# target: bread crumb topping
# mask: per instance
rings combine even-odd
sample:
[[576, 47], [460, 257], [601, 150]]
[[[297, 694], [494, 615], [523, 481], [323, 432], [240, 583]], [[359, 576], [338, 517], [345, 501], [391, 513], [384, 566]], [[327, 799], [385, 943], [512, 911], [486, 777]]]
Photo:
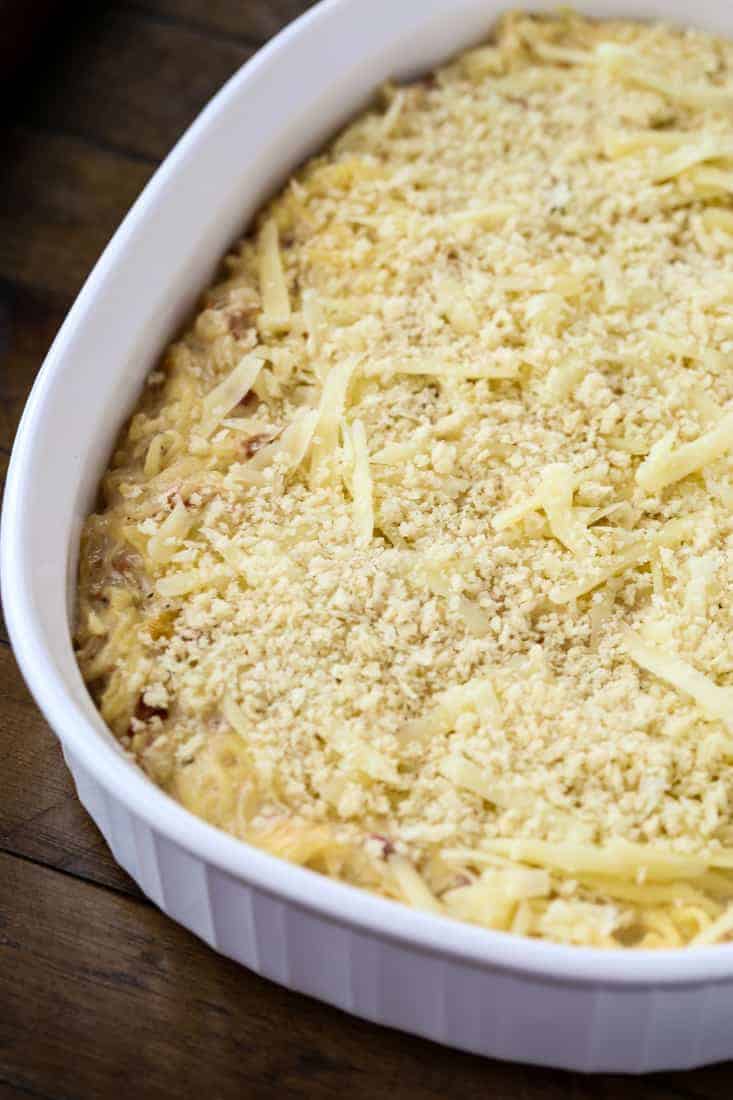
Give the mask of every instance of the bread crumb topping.
[[120, 439], [82, 538], [76, 643], [80, 666], [106, 722], [153, 780], [206, 820], [278, 855], [431, 911], [535, 937], [596, 946], [672, 946], [726, 938], [733, 890], [733, 648], [731, 644], [733, 387], [733, 45], [717, 37], [666, 26], [515, 14], [504, 16], [490, 41], [413, 85], [384, 87], [376, 104], [295, 175], [229, 256], [192, 326], [165, 352]]

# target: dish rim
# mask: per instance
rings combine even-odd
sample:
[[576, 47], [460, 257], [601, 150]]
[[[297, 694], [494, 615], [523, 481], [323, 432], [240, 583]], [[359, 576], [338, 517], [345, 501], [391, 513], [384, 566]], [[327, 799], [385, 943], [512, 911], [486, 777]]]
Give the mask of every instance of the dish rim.
[[231, 102], [241, 98], [261, 67], [276, 64], [281, 47], [306, 31], [326, 25], [332, 11], [350, 6], [356, 0], [322, 0], [279, 33], [240, 68], [208, 104], [151, 177], [95, 265], [50, 348], [29, 395], [15, 437], [7, 474], [0, 532], [0, 569], [4, 613], [16, 660], [33, 697], [59, 739], [112, 797], [116, 798], [176, 846], [237, 879], [333, 922], [457, 962], [565, 983], [599, 983], [628, 989], [647, 985], [694, 985], [704, 982], [721, 982], [733, 977], [733, 944], [656, 950], [610, 950], [557, 944], [484, 928], [419, 911], [272, 856], [209, 825], [179, 805], [101, 738], [52, 660], [52, 648], [34, 609], [23, 550], [25, 501], [34, 499], [30, 468], [36, 439], [49, 415], [48, 398], [54, 379], [65, 368], [67, 345], [88, 316], [119, 258], [135, 246], [136, 234], [162, 201], [183, 162]]

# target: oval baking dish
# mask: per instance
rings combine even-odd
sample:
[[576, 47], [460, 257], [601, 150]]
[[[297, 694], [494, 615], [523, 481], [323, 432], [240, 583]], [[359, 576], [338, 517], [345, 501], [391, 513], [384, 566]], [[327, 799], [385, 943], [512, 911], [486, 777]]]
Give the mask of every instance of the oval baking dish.
[[[156, 904], [219, 951], [270, 978], [366, 1018], [484, 1055], [589, 1071], [635, 1072], [695, 1066], [733, 1056], [733, 946], [619, 953], [532, 941], [417, 912], [270, 857], [201, 822], [164, 794], [129, 762], [99, 716], [83, 685], [71, 646], [70, 621], [80, 530], [114, 439], [151, 365], [210, 278], [223, 252], [263, 201], [296, 165], [366, 101], [379, 82], [416, 75], [483, 37], [506, 4], [490, 0], [371, 0], [326, 0], [280, 35], [240, 71], [205, 110], [153, 178], [100, 260], [55, 341], [25, 409], [11, 459], [3, 514], [1, 556], [4, 611], [19, 664], [37, 702], [60, 739], [81, 799], [120, 862]], [[578, 5], [584, 14], [684, 20], [689, 16], [686, 0], [648, 0], [634, 4], [602, 0]], [[695, 9], [696, 24], [733, 36], [733, 11], [721, 1], [704, 0]]]

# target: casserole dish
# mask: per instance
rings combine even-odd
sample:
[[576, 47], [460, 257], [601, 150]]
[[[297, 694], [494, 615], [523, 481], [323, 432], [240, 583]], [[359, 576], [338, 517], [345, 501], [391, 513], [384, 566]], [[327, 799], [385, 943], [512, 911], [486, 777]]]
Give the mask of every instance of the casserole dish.
[[[733, 1051], [727, 1016], [733, 1001], [733, 956], [730, 947], [622, 955], [534, 942], [410, 911], [257, 852], [195, 819], [163, 795], [127, 761], [86, 695], [71, 649], [69, 631], [79, 532], [117, 429], [130, 409], [146, 371], [209, 279], [223, 250], [274, 187], [388, 77], [405, 78], [426, 69], [484, 35], [504, 5], [479, 0], [407, 2], [394, 11], [381, 1], [367, 6], [354, 0], [331, 0], [297, 22], [237, 75], [203, 114], [150, 184], [107, 250], [56, 340], [22, 419], [9, 474], [2, 535], [3, 593], [9, 629], [23, 673], [60, 739], [82, 801], [104, 833], [117, 859], [159, 906], [219, 950], [273, 979], [373, 1020], [487, 1055], [578, 1069], [632, 1071], [689, 1066], [728, 1057]], [[685, 18], [685, 5], [656, 2], [629, 9], [614, 3], [580, 5], [587, 14]], [[733, 29], [722, 5], [709, 2], [696, 13], [699, 25], [724, 33]]]

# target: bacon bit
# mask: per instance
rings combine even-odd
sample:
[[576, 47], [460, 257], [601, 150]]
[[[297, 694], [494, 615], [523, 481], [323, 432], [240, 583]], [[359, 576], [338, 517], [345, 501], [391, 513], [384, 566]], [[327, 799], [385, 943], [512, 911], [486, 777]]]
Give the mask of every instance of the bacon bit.
[[207, 502], [215, 492], [212, 486], [192, 484], [184, 491], [179, 482], [161, 495], [160, 500], [166, 504], [171, 511], [179, 501], [187, 508], [191, 506], [193, 495], [197, 498], [195, 507]]
[[237, 339], [242, 338], [248, 330], [254, 328], [258, 310], [255, 308], [250, 309], [244, 309], [228, 314], [228, 325], [230, 333]]
[[275, 437], [267, 433], [259, 433], [245, 440], [242, 445], [244, 452], [246, 458], [250, 458], [265, 445], [273, 440]]
[[382, 858], [386, 859], [396, 851], [395, 847], [393, 843], [389, 838], [379, 834], [370, 834], [370, 839], [378, 842], [382, 848]]
[[236, 407], [248, 409], [254, 409], [259, 405], [260, 401], [256, 393], [252, 390], [251, 390], [238, 402]]
[[171, 511], [179, 501], [184, 507], [188, 508], [190, 504], [190, 492], [182, 493], [180, 485], [170, 488], [165, 494], [164, 499]]
[[155, 718], [163, 720], [168, 716], [168, 708], [151, 706], [146, 703], [141, 695], [136, 705], [134, 715], [140, 722], [148, 722]]
[[136, 551], [129, 549], [119, 549], [113, 556], [110, 561], [111, 568], [118, 573], [124, 576], [134, 569], [140, 564], [140, 558]]

